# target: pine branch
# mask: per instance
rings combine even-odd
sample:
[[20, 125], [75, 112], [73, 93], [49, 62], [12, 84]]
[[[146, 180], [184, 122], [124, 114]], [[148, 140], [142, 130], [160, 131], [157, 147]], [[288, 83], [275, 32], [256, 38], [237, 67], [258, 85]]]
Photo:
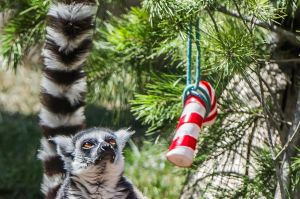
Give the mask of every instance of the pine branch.
[[290, 59], [270, 59], [272, 60], [258, 59], [257, 61], [261, 62], [276, 63], [300, 63], [300, 58], [292, 58]]
[[[247, 21], [243, 18], [245, 17], [241, 17], [243, 23], [248, 30], [251, 35], [253, 34], [253, 33], [252, 29], [248, 26]], [[240, 9], [237, 2], [234, 0], [233, 1], [233, 2], [237, 10], [238, 15], [241, 16], [242, 16]], [[253, 19], [254, 18], [252, 18], [251, 23]]]
[[294, 143], [295, 138], [297, 138], [297, 136], [300, 131], [299, 132], [300, 126], [300, 122], [299, 122], [296, 128], [292, 134], [288, 139], [288, 140], [283, 147], [280, 152], [276, 155], [275, 160], [278, 160], [281, 156], [288, 148], [292, 143]]
[[[262, 106], [263, 110], [265, 110], [266, 111], [264, 115], [265, 119], [268, 121], [272, 122], [272, 126], [274, 126], [279, 132], [280, 128], [277, 123], [277, 122], [270, 109], [266, 106]], [[246, 82], [252, 92], [261, 104], [263, 103], [262, 99], [262, 95], [256, 91], [255, 87], [254, 86], [249, 79], [248, 80], [247, 74], [243, 74], [243, 78]], [[260, 76], [258, 75], [257, 74], [259, 82], [260, 81], [262, 81], [262, 78], [258, 77]], [[253, 70], [255, 73], [257, 72]], [[259, 84], [258, 86], [260, 86]]]
[[273, 23], [270, 23], [260, 20], [254, 16], [244, 16], [240, 14], [236, 11], [227, 9], [225, 6], [216, 6], [214, 9], [220, 12], [233, 17], [240, 18], [249, 23], [252, 23], [258, 26], [268, 30], [276, 33], [284, 37], [294, 44], [295, 45], [300, 46], [300, 40], [296, 37], [298, 37], [298, 35], [290, 31], [284, 29], [278, 26]]
[[[266, 118], [266, 122], [268, 129], [267, 128], [268, 136], [268, 140], [270, 147], [271, 154], [275, 165], [276, 176], [279, 184], [281, 198], [284, 199], [288, 198], [286, 196], [284, 184], [282, 177], [282, 174], [280, 168], [279, 161], [276, 160], [275, 155], [275, 146], [273, 142], [273, 134], [271, 131], [272, 128], [271, 127], [270, 121], [267, 119]], [[260, 101], [264, 111], [264, 114], [267, 115], [267, 112], [266, 105], [264, 97], [263, 84], [260, 77], [259, 72], [257, 72], [257, 77], [258, 75], [260, 89], [261, 99]]]

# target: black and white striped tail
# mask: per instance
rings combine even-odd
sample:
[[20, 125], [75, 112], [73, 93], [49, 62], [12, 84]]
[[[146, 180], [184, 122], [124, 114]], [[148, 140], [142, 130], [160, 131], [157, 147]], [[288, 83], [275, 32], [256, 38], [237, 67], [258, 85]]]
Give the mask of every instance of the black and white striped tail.
[[40, 122], [43, 132], [43, 137], [41, 140], [41, 147], [38, 158], [42, 160], [44, 168], [44, 175], [43, 179], [42, 190], [47, 199], [55, 199], [56, 193], [60, 186], [65, 172], [62, 161], [57, 154], [54, 146], [48, 142], [48, 138], [57, 135], [72, 135], [85, 127], [84, 104], [84, 98], [86, 91], [86, 79], [83, 67], [92, 45], [93, 26], [94, 16], [97, 10], [95, 0], [56, 0], [51, 3], [49, 11], [46, 32], [46, 40], [42, 55], [43, 55], [44, 63], [43, 75], [41, 84], [42, 88], [41, 95], [41, 99], [42, 107], [40, 113]]

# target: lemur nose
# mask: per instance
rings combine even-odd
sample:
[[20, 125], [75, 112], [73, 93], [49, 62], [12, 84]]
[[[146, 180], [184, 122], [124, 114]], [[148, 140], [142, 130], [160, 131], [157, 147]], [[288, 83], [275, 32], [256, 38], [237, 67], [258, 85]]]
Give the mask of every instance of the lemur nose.
[[112, 149], [109, 144], [104, 143], [100, 144], [100, 145], [99, 149], [104, 152], [104, 151], [108, 151]]
[[111, 147], [109, 145], [105, 144], [101, 146], [101, 150], [106, 151], [111, 149]]

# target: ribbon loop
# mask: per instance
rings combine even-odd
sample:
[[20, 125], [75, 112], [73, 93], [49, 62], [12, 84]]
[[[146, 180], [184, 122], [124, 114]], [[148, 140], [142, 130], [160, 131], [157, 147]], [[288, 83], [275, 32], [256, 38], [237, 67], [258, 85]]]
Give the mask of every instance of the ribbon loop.
[[195, 42], [197, 50], [196, 71], [194, 84], [192, 84], [191, 72], [192, 64], [192, 47], [193, 35], [192, 31], [193, 27], [192, 23], [189, 24], [188, 33], [187, 32], [188, 36], [187, 47], [188, 45], [187, 52], [187, 69], [186, 76], [187, 74], [186, 88], [184, 89], [183, 96], [183, 104], [185, 104], [185, 102], [188, 96], [191, 95], [198, 97], [204, 101], [207, 112], [205, 116], [206, 117], [207, 117], [211, 109], [211, 102], [210, 98], [209, 93], [200, 86], [201, 76], [201, 56], [200, 39], [199, 20], [197, 20], [195, 24], [195, 30], [196, 38]]

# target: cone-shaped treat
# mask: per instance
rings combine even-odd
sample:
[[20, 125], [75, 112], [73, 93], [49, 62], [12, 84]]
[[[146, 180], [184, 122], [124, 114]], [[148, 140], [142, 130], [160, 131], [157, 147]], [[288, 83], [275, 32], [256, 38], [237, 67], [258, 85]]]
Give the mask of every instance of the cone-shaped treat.
[[[197, 93], [202, 96], [202, 98], [198, 96], [191, 94], [187, 97], [185, 102], [183, 111], [176, 129], [174, 138], [167, 154], [167, 159], [174, 164], [180, 167], [188, 167], [192, 165], [198, 137], [202, 125], [211, 125], [215, 120], [217, 116], [217, 110], [216, 99], [215, 95], [214, 90], [208, 82], [201, 81], [199, 86], [203, 89], [197, 89]], [[209, 101], [212, 105], [209, 107], [204, 101]], [[209, 108], [210, 108], [210, 113], [206, 113]], [[209, 97], [209, 99], [206, 98]]]

